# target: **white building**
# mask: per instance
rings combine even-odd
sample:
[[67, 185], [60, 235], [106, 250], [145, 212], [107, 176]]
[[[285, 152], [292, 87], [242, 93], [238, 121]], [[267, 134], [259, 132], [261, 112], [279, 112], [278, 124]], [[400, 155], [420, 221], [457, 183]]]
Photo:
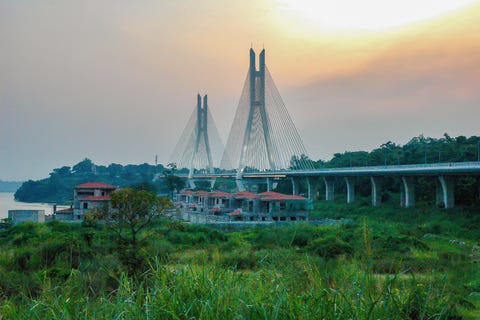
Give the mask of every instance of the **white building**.
[[24, 222], [45, 222], [45, 210], [9, 210], [8, 213], [8, 218], [12, 220], [13, 225]]

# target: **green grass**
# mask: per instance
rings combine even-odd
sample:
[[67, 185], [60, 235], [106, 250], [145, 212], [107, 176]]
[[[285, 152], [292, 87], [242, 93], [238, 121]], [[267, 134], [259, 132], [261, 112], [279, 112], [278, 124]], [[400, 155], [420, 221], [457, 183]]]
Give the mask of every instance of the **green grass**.
[[[388, 203], [378, 208], [359, 205], [349, 205], [339, 202], [317, 202], [311, 215], [320, 218], [350, 218], [350, 223], [334, 226], [316, 226], [300, 223], [285, 226], [248, 229], [232, 232], [196, 225], [190, 225], [158, 219], [144, 233], [145, 239], [135, 256], [140, 260], [136, 274], [127, 275], [121, 249], [109, 231], [100, 226], [88, 229], [80, 226], [56, 223], [19, 225], [0, 234], [0, 314], [6, 319], [477, 319], [480, 315], [480, 252], [477, 248], [479, 238], [478, 227], [479, 217], [475, 208], [460, 208], [448, 211], [432, 209], [421, 204], [415, 209], [404, 210]], [[94, 236], [89, 242], [87, 234]]]

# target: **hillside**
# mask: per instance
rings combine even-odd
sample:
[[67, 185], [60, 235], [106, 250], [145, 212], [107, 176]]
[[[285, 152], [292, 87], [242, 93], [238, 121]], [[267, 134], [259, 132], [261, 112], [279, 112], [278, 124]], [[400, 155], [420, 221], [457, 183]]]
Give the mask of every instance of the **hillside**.
[[128, 186], [144, 182], [151, 182], [156, 186], [159, 192], [164, 193], [168, 193], [162, 174], [165, 168], [161, 165], [155, 166], [147, 164], [135, 165], [129, 165], [111, 164], [107, 166], [96, 165], [89, 159], [85, 159], [72, 167], [65, 166], [60, 168], [53, 169], [48, 178], [35, 181], [31, 180], [24, 182], [15, 194], [15, 199], [24, 202], [52, 202], [64, 204], [69, 204], [72, 200], [74, 186], [91, 181], [95, 181], [102, 182], [121, 187]]

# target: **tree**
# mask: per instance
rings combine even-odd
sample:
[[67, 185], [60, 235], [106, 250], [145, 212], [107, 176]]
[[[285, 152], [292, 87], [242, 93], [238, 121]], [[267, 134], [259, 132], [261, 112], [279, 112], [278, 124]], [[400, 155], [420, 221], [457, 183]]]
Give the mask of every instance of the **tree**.
[[147, 191], [151, 193], [157, 194], [158, 192], [158, 188], [153, 184], [149, 182], [145, 181], [143, 182], [137, 183], [133, 185], [129, 186], [132, 188], [138, 190], [142, 190]]
[[165, 169], [163, 173], [165, 177], [165, 181], [168, 189], [170, 192], [171, 197], [173, 198], [173, 193], [174, 189], [179, 190], [185, 187], [185, 181], [181, 178], [175, 175], [175, 170], [176, 172], [177, 167], [175, 163], [169, 163], [167, 166], [168, 169]]
[[94, 165], [92, 161], [90, 159], [86, 158], [80, 162], [74, 166], [73, 165], [72, 171], [76, 173], [77, 174], [84, 174], [93, 173], [93, 169]]
[[53, 175], [55, 174], [61, 177], [67, 177], [71, 175], [71, 168], [68, 166], [64, 166], [60, 168], [53, 169], [53, 172], [49, 175]]
[[144, 190], [139, 190], [132, 188], [125, 188], [112, 193], [111, 206], [105, 212], [103, 218], [111, 230], [116, 234], [119, 246], [119, 250], [120, 258], [127, 267], [130, 274], [135, 273], [145, 260], [140, 251], [145, 239], [139, 237], [141, 232], [151, 223], [152, 219], [160, 214], [165, 209], [173, 206], [169, 199], [164, 197], [159, 197], [155, 194]]

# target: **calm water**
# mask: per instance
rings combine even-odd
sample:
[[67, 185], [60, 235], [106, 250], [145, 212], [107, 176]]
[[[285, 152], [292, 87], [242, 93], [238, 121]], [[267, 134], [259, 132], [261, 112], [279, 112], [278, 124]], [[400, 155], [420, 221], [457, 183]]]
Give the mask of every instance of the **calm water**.
[[41, 210], [45, 210], [45, 214], [52, 214], [53, 208], [51, 204], [33, 203], [28, 203], [18, 202], [14, 200], [14, 193], [0, 193], [0, 219], [7, 218], [8, 216], [8, 210], [22, 209]]

